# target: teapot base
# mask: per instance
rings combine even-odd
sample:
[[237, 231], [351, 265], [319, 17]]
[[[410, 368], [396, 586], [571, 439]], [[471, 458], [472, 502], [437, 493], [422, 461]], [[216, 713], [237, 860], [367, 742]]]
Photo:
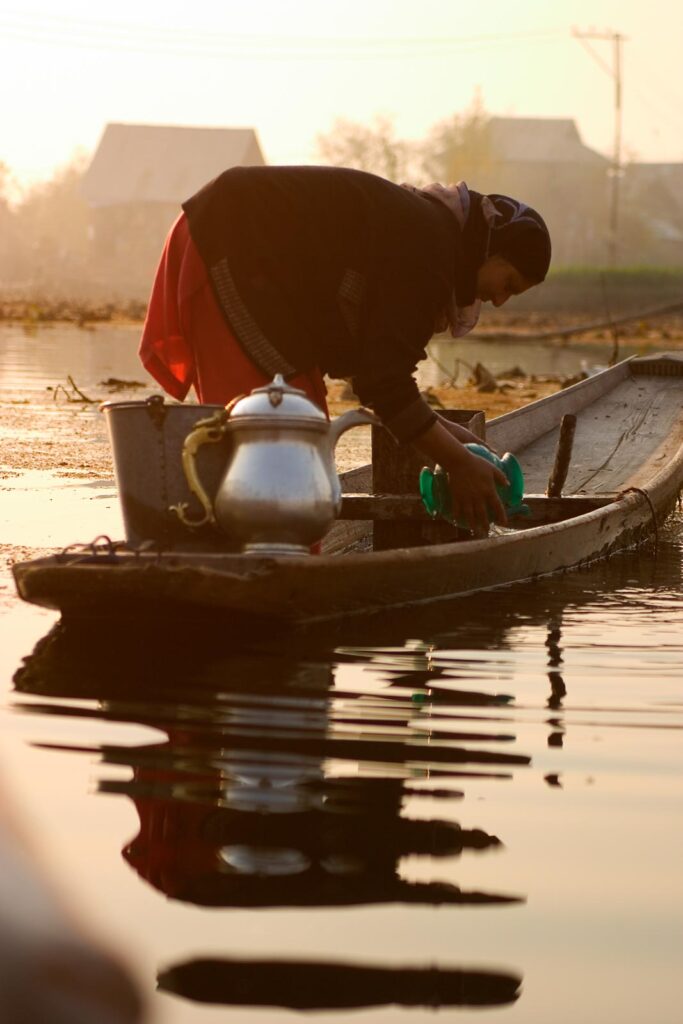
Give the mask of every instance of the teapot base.
[[251, 555], [266, 556], [309, 556], [311, 551], [309, 546], [283, 542], [260, 542], [245, 544], [242, 549], [243, 554]]

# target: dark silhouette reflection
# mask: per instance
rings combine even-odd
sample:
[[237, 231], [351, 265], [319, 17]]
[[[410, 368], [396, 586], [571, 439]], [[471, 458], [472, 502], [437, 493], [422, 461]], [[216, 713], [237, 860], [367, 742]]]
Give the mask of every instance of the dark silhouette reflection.
[[[548, 678], [550, 685], [550, 695], [547, 702], [548, 708], [556, 712], [561, 712], [563, 701], [567, 694], [566, 687], [563, 676], [560, 670], [563, 663], [563, 650], [560, 645], [562, 636], [561, 615], [549, 621], [545, 645], [548, 651]], [[549, 748], [562, 749], [564, 745], [565, 727], [563, 719], [558, 714], [548, 719], [548, 723], [551, 728], [547, 742]], [[544, 777], [549, 786], [562, 788], [559, 775], [553, 773]]]
[[545, 645], [548, 650], [548, 678], [551, 688], [551, 692], [548, 702], [548, 707], [553, 710], [557, 710], [561, 708], [563, 700], [567, 693], [565, 683], [560, 668], [563, 662], [562, 654], [563, 650], [560, 645], [562, 633], [561, 626], [561, 618], [550, 619]]
[[[648, 544], [577, 571], [555, 575], [504, 587], [499, 590], [476, 593], [426, 606], [365, 613], [357, 618], [313, 626], [302, 633], [309, 652], [316, 645], [398, 644], [405, 638], [419, 637], [424, 642], [435, 642], [438, 647], [503, 650], [509, 647], [511, 634], [519, 627], [528, 626], [552, 627], [553, 622], [561, 625], [563, 615], [574, 610], [592, 611], [604, 608], [605, 600], [613, 596], [617, 604], [627, 600], [631, 608], [641, 607], [649, 612], [653, 599], [659, 594], [679, 593], [683, 577], [676, 520], [669, 520], [669, 524], [660, 530], [660, 558], [653, 557], [654, 548]], [[662, 557], [661, 550], [670, 535], [667, 557]]]
[[[58, 625], [14, 676], [17, 689], [26, 694], [98, 700], [96, 709], [53, 702], [30, 705], [34, 712], [67, 715], [96, 715], [113, 720], [150, 725], [166, 733], [166, 741], [140, 746], [104, 746], [97, 749], [105, 763], [130, 766], [133, 776], [127, 781], [103, 781], [99, 790], [124, 794], [134, 802], [140, 821], [139, 832], [123, 851], [126, 859], [145, 880], [171, 898], [203, 905], [231, 907], [326, 906], [395, 902], [431, 904], [515, 903], [515, 895], [468, 891], [443, 881], [411, 882], [401, 876], [401, 860], [409, 855], [447, 858], [497, 849], [501, 841], [481, 828], [466, 829], [451, 820], [410, 818], [402, 810], [407, 796], [456, 801], [461, 794], [444, 783], [528, 764], [528, 757], [494, 748], [514, 738], [480, 727], [418, 731], [409, 727], [426, 709], [390, 684], [368, 692], [344, 691], [334, 685], [334, 664], [328, 660], [307, 662], [262, 655], [227, 655], [216, 648], [199, 655], [183, 642], [160, 666], [154, 649], [140, 649], [134, 659], [123, 646], [108, 650], [104, 659], [80, 634]], [[416, 693], [424, 694], [423, 679], [417, 679]]]
[[[564, 744], [564, 729], [557, 729], [550, 733], [548, 737], [548, 746], [552, 748], [562, 748]], [[551, 725], [555, 724], [557, 720], [550, 720]]]
[[293, 961], [208, 960], [189, 961], [162, 972], [158, 978], [158, 988], [201, 1002], [236, 1006], [272, 1006], [300, 1010], [356, 1009], [392, 1005], [407, 1007], [483, 1007], [509, 1004], [519, 999], [521, 978], [511, 973], [440, 968], [394, 968], [364, 967], [335, 963], [304, 963]]
[[[564, 731], [563, 624], [571, 613], [602, 604], [605, 592], [622, 587], [622, 603], [631, 579], [643, 579], [637, 556], [620, 558], [590, 571], [452, 601], [433, 608], [360, 618], [332, 629], [273, 634], [264, 629], [237, 636], [235, 630], [190, 636], [182, 623], [145, 624], [139, 635], [84, 634], [59, 627], [43, 640], [14, 677], [25, 712], [100, 718], [152, 726], [163, 735], [147, 745], [113, 744], [92, 748], [106, 765], [128, 766], [131, 777], [123, 782], [119, 770], [99, 790], [126, 795], [136, 806], [141, 824], [123, 854], [141, 878], [172, 899], [213, 907], [332, 907], [400, 902], [413, 905], [514, 904], [521, 897], [510, 893], [462, 891], [452, 881], [458, 857], [490, 856], [503, 845], [479, 820], [464, 829], [455, 822], [454, 806], [474, 776], [497, 782], [525, 769], [531, 759], [516, 747], [514, 693], [505, 692], [505, 681], [514, 679], [513, 658], [496, 657], [529, 630], [547, 646], [547, 662], [539, 675], [538, 717], [550, 726], [549, 745], [560, 747]], [[171, 966], [160, 975], [159, 987], [194, 999], [235, 1005], [330, 1009], [395, 1004], [410, 1006], [499, 1005], [519, 996], [520, 978], [517, 974], [414, 965], [394, 966], [273, 960], [190, 961]], [[417, 883], [403, 869], [405, 858], [424, 857]], [[370, 669], [367, 674], [336, 671], [347, 660]], [[403, 931], [409, 935], [412, 905], [401, 912]], [[559, 788], [560, 773], [549, 771], [545, 783]], [[470, 802], [467, 810], [485, 812], [487, 804]], [[269, 914], [258, 915], [267, 929]]]
[[[91, 748], [105, 764], [129, 767], [131, 778], [102, 780], [99, 791], [125, 795], [133, 802], [139, 816], [139, 829], [122, 854], [142, 879], [169, 898], [198, 905], [224, 908], [331, 907], [394, 903], [449, 906], [514, 905], [524, 898], [516, 894], [461, 889], [450, 880], [439, 880], [439, 865], [464, 855], [480, 856], [501, 848], [500, 839], [481, 828], [462, 828], [453, 818], [452, 809], [468, 779], [481, 776], [497, 779], [529, 764], [528, 756], [509, 749], [515, 736], [479, 717], [458, 722], [458, 710], [504, 707], [510, 697], [482, 694], [472, 687], [434, 690], [436, 677], [420, 652], [406, 650], [389, 672], [370, 672], [367, 685], [346, 691], [335, 682], [336, 656], [283, 657], [281, 653], [226, 654], [221, 641], [199, 645], [180, 630], [177, 639], [168, 631], [155, 642], [143, 636], [126, 643], [56, 626], [15, 674], [16, 691], [34, 698], [22, 706], [28, 712], [149, 725], [166, 737], [145, 745], [112, 744]], [[518, 998], [519, 975], [457, 969], [284, 962], [194, 961], [172, 967], [159, 977], [160, 988], [198, 1000], [248, 1006], [265, 1005], [326, 1009], [395, 1004], [409, 1006], [500, 1005]], [[431, 859], [434, 878], [419, 882], [403, 876], [402, 861], [415, 856]], [[407, 814], [406, 799], [445, 808], [444, 816]], [[432, 730], [432, 708], [438, 705], [441, 718]], [[453, 682], [438, 672], [440, 685]]]
[[461, 890], [445, 883], [410, 883], [399, 878], [398, 860], [410, 854], [447, 857], [498, 846], [500, 840], [480, 830], [465, 830], [449, 822], [412, 820], [401, 816], [404, 783], [401, 779], [366, 778], [324, 779], [320, 760], [277, 756], [265, 761], [263, 748], [256, 757], [230, 759], [214, 745], [206, 749], [207, 759], [220, 769], [212, 779], [208, 774], [194, 777], [190, 765], [180, 768], [179, 761], [189, 752], [154, 749], [153, 758], [160, 767], [137, 766], [132, 782], [102, 786], [108, 791], [125, 792], [133, 799], [140, 818], [140, 832], [123, 853], [142, 877], [174, 898], [205, 905], [238, 906], [313, 906], [387, 902], [452, 903], [509, 902], [511, 898]]

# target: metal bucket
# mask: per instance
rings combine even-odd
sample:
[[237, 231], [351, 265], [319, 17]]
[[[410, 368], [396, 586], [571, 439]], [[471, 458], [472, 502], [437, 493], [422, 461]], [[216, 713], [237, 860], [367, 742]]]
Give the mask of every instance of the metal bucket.
[[[102, 405], [112, 446], [116, 479], [123, 515], [127, 544], [132, 548], [154, 544], [165, 550], [186, 551], [237, 551], [236, 545], [222, 532], [210, 525], [193, 530], [185, 526], [170, 509], [172, 505], [187, 503], [189, 516], [199, 518], [204, 510], [189, 490], [181, 462], [182, 447], [186, 437], [198, 420], [209, 417], [223, 407], [218, 405], [184, 404], [167, 404], [161, 396], [155, 395], [144, 401], [107, 402]], [[196, 455], [197, 468], [208, 495], [213, 500], [225, 470], [230, 453], [230, 440], [226, 439], [220, 443], [203, 446]]]

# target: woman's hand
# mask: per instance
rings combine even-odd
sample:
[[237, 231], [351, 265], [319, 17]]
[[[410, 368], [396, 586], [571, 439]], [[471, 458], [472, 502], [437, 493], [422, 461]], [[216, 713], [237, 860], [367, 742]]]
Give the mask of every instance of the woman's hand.
[[496, 451], [485, 440], [475, 434], [467, 428], [459, 424], [451, 422], [444, 417], [439, 416], [440, 421], [452, 436], [456, 438], [461, 444], [477, 443], [487, 448], [491, 451]]
[[[417, 438], [414, 443], [424, 454], [443, 467], [448, 474], [453, 508], [453, 519], [467, 524], [476, 537], [487, 537], [490, 519], [503, 526], [507, 523], [505, 511], [496, 489], [496, 485], [506, 486], [508, 482], [504, 474], [485, 459], [469, 451], [446, 426], [445, 422], [439, 418], [430, 428]], [[479, 444], [481, 439], [474, 438]]]
[[503, 473], [485, 459], [464, 449], [462, 457], [459, 453], [452, 462], [442, 461], [443, 468], [447, 470], [452, 501], [453, 517], [455, 521], [467, 524], [476, 537], [484, 537], [488, 535], [490, 519], [502, 526], [507, 522], [505, 510], [496, 489], [496, 485], [507, 485], [507, 479]]

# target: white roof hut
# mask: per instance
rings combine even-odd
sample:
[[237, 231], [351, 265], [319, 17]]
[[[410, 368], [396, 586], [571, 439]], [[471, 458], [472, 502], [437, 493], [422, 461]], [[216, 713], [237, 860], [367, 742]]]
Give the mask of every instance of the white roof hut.
[[205, 184], [231, 166], [262, 166], [265, 162], [255, 131], [250, 128], [218, 128], [109, 123], [106, 127], [81, 184], [82, 195], [91, 209], [90, 230], [91, 249], [89, 270], [93, 285], [108, 297], [147, 297], [156, 264], [167, 232], [180, 211], [181, 204]]
[[608, 162], [606, 158], [583, 143], [576, 124], [573, 119], [553, 118], [492, 117], [489, 122], [490, 142], [492, 152], [498, 160], [506, 162], [574, 164], [589, 164], [605, 166]]
[[145, 202], [179, 204], [218, 174], [232, 166], [264, 165], [265, 161], [254, 128], [216, 128], [110, 123], [106, 127], [82, 184], [82, 195], [91, 206], [103, 206]]
[[506, 193], [524, 200], [539, 210], [546, 220], [553, 240], [553, 265], [601, 262], [604, 254], [609, 204], [609, 160], [583, 143], [575, 122], [569, 118], [491, 117], [489, 124], [489, 166], [484, 190]]

